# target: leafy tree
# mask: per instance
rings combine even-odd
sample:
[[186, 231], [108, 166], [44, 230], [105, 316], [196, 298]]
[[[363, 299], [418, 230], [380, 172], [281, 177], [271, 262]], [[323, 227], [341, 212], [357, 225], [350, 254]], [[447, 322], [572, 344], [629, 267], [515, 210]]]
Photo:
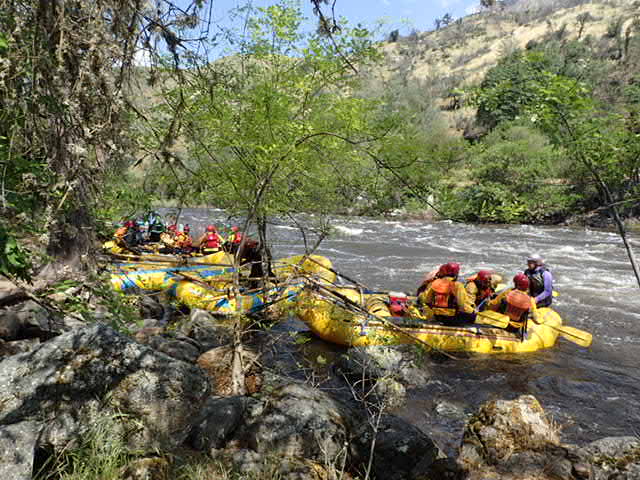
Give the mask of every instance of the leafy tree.
[[282, 2], [267, 8], [261, 8], [249, 18], [247, 37], [233, 36], [229, 39], [240, 48], [241, 54], [201, 66], [196, 70], [183, 73], [184, 83], [169, 94], [171, 114], [182, 111], [182, 131], [188, 142], [189, 161], [182, 164], [191, 191], [196, 192], [199, 201], [227, 209], [230, 213], [243, 214], [257, 223], [262, 243], [266, 246], [266, 225], [269, 217], [292, 215], [298, 212], [326, 213], [357, 198], [375, 181], [375, 165], [363, 151], [385, 136], [376, 124], [379, 101], [349, 96], [357, 85], [357, 77], [353, 76], [337, 51], [347, 55], [350, 64], [363, 65], [379, 58], [366, 30], [343, 26], [330, 40], [325, 35], [300, 33], [301, 13], [297, 7]]
[[457, 195], [443, 197], [447, 213], [452, 216], [472, 221], [511, 223], [523, 222], [528, 223], [552, 223], [558, 218], [563, 218], [577, 198], [563, 182], [558, 182], [557, 178], [561, 172], [561, 153], [554, 149], [545, 136], [529, 126], [505, 123], [488, 135], [483, 143], [477, 146], [471, 154], [472, 159], [468, 185], [457, 188]]

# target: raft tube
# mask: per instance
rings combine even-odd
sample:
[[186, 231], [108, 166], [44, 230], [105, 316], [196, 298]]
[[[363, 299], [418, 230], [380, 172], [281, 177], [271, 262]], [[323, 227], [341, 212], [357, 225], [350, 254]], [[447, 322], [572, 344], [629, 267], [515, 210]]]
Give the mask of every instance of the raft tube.
[[[549, 308], [539, 308], [540, 325], [530, 321], [524, 339], [503, 329], [474, 324], [457, 327], [441, 325], [422, 318], [393, 317], [379, 295], [361, 294], [353, 289], [333, 289], [364, 308], [372, 315], [356, 312], [344, 303], [314, 291], [305, 290], [299, 297], [296, 307], [296, 313], [315, 335], [329, 342], [350, 347], [359, 346], [406, 344], [427, 344], [435, 350], [484, 353], [526, 353], [552, 347], [557, 340], [558, 332], [554, 327], [560, 327], [563, 323], [558, 313]], [[392, 322], [395, 327], [389, 326], [386, 322]], [[380, 316], [382, 320], [376, 319], [373, 315]]]

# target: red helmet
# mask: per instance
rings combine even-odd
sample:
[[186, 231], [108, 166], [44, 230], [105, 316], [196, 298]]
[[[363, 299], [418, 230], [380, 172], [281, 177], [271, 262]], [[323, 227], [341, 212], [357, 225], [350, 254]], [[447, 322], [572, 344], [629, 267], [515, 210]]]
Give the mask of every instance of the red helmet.
[[190, 232], [190, 228], [189, 225], [187, 225], [183, 228], [183, 232], [188, 233], [186, 232]]
[[450, 262], [447, 264], [448, 275], [454, 277], [458, 276], [460, 269], [460, 264], [454, 262]]
[[477, 274], [477, 278], [476, 276], [477, 281], [484, 284], [490, 282], [492, 273], [488, 270], [479, 270]]
[[169, 231], [176, 232], [177, 230], [177, 225], [175, 224], [171, 224], [173, 225], [169, 225], [168, 229]]
[[215, 226], [210, 224], [211, 225], [207, 225], [206, 230], [208, 232], [214, 232], [216, 231], [216, 227]]
[[129, 220], [125, 222], [124, 226], [128, 228], [132, 228], [135, 227], [135, 222], [133, 220]]
[[523, 273], [518, 273], [513, 277], [513, 281], [516, 288], [520, 290], [528, 290], [529, 286], [529, 278]]
[[239, 231], [239, 227], [237, 226], [232, 226], [231, 229], [233, 232], [237, 232]]

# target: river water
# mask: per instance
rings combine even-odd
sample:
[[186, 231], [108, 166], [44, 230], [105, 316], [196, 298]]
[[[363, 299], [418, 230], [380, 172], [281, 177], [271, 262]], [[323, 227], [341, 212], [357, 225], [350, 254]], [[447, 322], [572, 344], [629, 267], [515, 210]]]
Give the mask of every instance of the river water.
[[[447, 453], [453, 453], [458, 445], [466, 417], [482, 403], [493, 398], [511, 399], [523, 394], [534, 394], [560, 428], [563, 442], [582, 444], [606, 436], [640, 435], [640, 333], [640, 293], [623, 245], [617, 233], [578, 228], [555, 227], [467, 225], [448, 222], [402, 221], [347, 217], [334, 219], [334, 233], [323, 241], [316, 253], [330, 257], [336, 270], [375, 289], [404, 291], [413, 294], [424, 273], [445, 262], [458, 261], [463, 274], [486, 268], [494, 269], [508, 279], [526, 267], [526, 256], [531, 253], [541, 253], [554, 276], [554, 285], [559, 294], [553, 305], [567, 324], [593, 333], [593, 345], [586, 350], [560, 337], [555, 348], [530, 354], [511, 355], [465, 355], [458, 359], [428, 358], [425, 365], [432, 373], [432, 381], [423, 389], [409, 392], [407, 406], [397, 413], [431, 435]], [[296, 228], [283, 223], [270, 226], [271, 247], [275, 257], [304, 253], [302, 238]], [[200, 229], [210, 221], [225, 221], [224, 213], [216, 210], [185, 210], [180, 220]], [[640, 252], [640, 237], [631, 236], [636, 252]], [[318, 339], [312, 351], [322, 350], [322, 342]], [[336, 347], [326, 346], [327, 352], [336, 351]]]

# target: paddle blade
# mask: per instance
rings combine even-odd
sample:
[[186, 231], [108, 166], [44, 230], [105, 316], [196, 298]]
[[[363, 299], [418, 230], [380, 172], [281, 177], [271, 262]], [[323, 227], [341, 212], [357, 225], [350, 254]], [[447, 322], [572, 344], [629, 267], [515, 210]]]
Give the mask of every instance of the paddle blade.
[[479, 324], [489, 325], [494, 326], [500, 328], [504, 328], [508, 327], [509, 323], [509, 317], [501, 313], [489, 310], [485, 310], [487, 311], [477, 312], [475, 322]]
[[583, 330], [578, 329], [573, 327], [565, 326], [559, 327], [554, 327], [560, 334], [564, 338], [572, 342], [584, 347], [589, 347], [592, 342], [592, 334]]

